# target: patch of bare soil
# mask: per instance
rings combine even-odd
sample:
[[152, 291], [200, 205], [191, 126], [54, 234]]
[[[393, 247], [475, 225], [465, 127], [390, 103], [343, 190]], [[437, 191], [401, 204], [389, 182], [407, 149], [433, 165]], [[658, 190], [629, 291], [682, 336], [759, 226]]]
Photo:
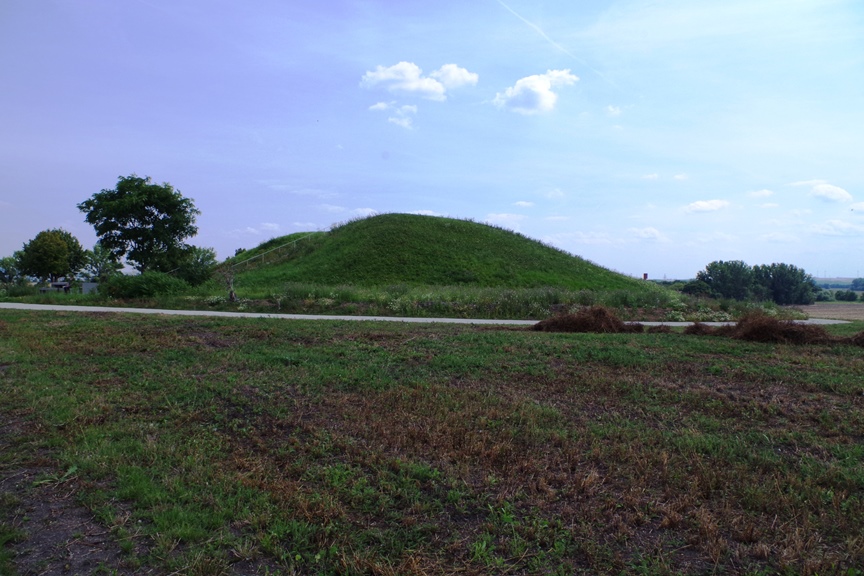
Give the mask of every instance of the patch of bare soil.
[[798, 307], [799, 309], [806, 313], [812, 318], [817, 318], [856, 321], [864, 321], [864, 303], [844, 303], [818, 302], [812, 305]]
[[[26, 463], [19, 462], [0, 469], [0, 493], [3, 505], [0, 509], [0, 520], [22, 535], [7, 547], [13, 552], [12, 564], [17, 574], [26, 575], [111, 574], [125, 575], [154, 574], [151, 570], [136, 570], [130, 563], [135, 557], [124, 552], [112, 536], [110, 529], [96, 521], [91, 512], [77, 501], [78, 483], [74, 473], [58, 476], [55, 470], [46, 464], [46, 458], [31, 453]], [[0, 426], [0, 451], [19, 450], [20, 430], [13, 422]]]
[[153, 574], [151, 569], [136, 570], [131, 564], [135, 558], [124, 552], [112, 537], [110, 529], [95, 521], [91, 512], [76, 501], [77, 481], [39, 483], [39, 478], [44, 478], [50, 470], [30, 467], [0, 481], [0, 486], [16, 503], [12, 512], [11, 524], [23, 533], [23, 537], [11, 546], [14, 555], [13, 564], [20, 575], [57, 575], [106, 573], [122, 575]]

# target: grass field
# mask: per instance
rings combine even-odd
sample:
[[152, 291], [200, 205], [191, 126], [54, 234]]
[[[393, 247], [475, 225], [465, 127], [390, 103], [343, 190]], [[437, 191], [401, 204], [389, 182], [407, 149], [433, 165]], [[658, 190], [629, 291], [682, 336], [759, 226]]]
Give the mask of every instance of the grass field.
[[[467, 326], [210, 319], [0, 311], [0, 574], [81, 573], [134, 574], [863, 574], [864, 556], [864, 348], [848, 345], [771, 345], [680, 334], [563, 334]], [[864, 329], [861, 322], [829, 328], [848, 337]]]

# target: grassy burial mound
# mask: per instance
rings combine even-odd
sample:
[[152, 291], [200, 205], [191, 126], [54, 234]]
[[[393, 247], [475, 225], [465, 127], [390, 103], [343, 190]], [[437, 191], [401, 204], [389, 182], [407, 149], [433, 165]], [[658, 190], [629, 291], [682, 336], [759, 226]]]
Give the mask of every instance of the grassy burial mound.
[[[327, 233], [299, 234], [274, 239], [230, 261], [236, 268], [238, 280], [247, 285], [275, 285], [281, 282], [299, 282], [329, 285], [383, 286], [397, 284], [444, 286], [459, 285], [520, 288], [551, 286], [576, 290], [647, 290], [643, 283], [516, 233], [480, 223], [447, 218], [402, 214], [385, 214], [344, 224]], [[281, 249], [273, 250], [283, 244], [289, 244]]]

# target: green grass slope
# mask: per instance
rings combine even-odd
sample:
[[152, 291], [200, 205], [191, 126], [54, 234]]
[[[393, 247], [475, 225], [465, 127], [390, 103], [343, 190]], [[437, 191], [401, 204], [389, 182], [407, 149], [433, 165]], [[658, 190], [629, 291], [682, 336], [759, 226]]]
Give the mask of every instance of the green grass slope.
[[249, 265], [237, 265], [237, 278], [247, 285], [259, 285], [298, 282], [332, 285], [384, 286], [395, 284], [430, 285], [462, 285], [506, 287], [526, 287], [553, 286], [571, 289], [624, 290], [644, 290], [648, 288], [641, 281], [616, 273], [516, 233], [491, 226], [463, 220], [406, 214], [385, 214], [347, 223], [327, 233], [300, 234], [274, 239], [228, 262], [239, 263], [290, 242], [297, 241], [288, 248], [251, 260]]

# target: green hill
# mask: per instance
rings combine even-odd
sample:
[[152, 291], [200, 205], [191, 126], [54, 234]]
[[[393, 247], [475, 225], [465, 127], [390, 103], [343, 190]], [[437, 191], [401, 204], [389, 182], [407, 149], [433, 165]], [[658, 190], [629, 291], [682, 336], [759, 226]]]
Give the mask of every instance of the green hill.
[[248, 286], [278, 285], [287, 281], [329, 285], [383, 286], [397, 284], [422, 285], [470, 285], [484, 287], [529, 287], [552, 286], [571, 289], [618, 290], [647, 290], [643, 282], [611, 271], [517, 233], [475, 222], [437, 217], [402, 214], [385, 214], [347, 223], [327, 232], [297, 234], [273, 239], [226, 262], [234, 266], [238, 281]]

